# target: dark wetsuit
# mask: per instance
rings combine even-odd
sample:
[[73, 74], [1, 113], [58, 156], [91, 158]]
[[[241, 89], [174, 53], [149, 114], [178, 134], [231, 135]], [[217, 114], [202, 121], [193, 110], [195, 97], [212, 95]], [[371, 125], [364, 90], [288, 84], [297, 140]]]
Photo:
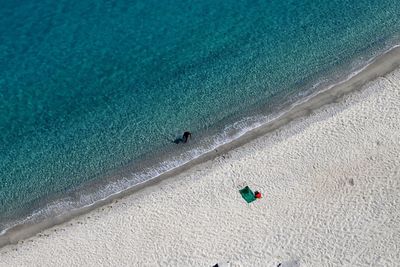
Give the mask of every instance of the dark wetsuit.
[[186, 143], [191, 136], [191, 133], [186, 131], [185, 133], [184, 131], [183, 137], [184, 138], [182, 138], [184, 143]]

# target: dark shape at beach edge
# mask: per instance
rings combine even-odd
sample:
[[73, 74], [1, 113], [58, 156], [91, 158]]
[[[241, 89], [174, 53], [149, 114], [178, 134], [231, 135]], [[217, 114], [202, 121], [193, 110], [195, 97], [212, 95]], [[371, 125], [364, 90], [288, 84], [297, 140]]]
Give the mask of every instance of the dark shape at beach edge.
[[178, 144], [183, 143], [187, 143], [189, 139], [189, 137], [190, 139], [192, 135], [191, 132], [186, 131], [182, 134], [184, 135], [181, 137], [176, 138], [173, 142], [173, 143]]
[[173, 141], [172, 142], [176, 144], [179, 144], [184, 142], [184, 140], [183, 139], [179, 137], [180, 138], [177, 138]]

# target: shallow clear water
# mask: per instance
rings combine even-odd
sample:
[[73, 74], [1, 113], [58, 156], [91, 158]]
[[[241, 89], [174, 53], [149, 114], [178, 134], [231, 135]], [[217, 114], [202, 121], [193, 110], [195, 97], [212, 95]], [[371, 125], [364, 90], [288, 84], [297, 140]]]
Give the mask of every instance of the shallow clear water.
[[[182, 154], [185, 160], [202, 153], [201, 144], [207, 144], [207, 136], [220, 134], [229, 125], [239, 131], [245, 124], [235, 123], [259, 107], [271, 107], [303, 92], [308, 86], [356, 60], [361, 60], [386, 46], [388, 41], [398, 36], [400, 27], [400, 1], [393, 0], [265, 1], [169, 1], [165, 0], [115, 1], [23, 1], [4, 0], [0, 10], [0, 229], [7, 227], [2, 222], [25, 216], [44, 205], [50, 199], [60, 198], [91, 181], [98, 180], [112, 171], [129, 166], [132, 170], [131, 177], [126, 176], [121, 186], [109, 186], [102, 196], [132, 185], [157, 173], [134, 173], [141, 168], [135, 165], [146, 159], [155, 164], [169, 153], [172, 160]], [[185, 149], [170, 142], [185, 130], [193, 131], [194, 142]], [[80, 196], [78, 206], [94, 202], [97, 198]], [[163, 165], [163, 170], [167, 169], [173, 165]]]

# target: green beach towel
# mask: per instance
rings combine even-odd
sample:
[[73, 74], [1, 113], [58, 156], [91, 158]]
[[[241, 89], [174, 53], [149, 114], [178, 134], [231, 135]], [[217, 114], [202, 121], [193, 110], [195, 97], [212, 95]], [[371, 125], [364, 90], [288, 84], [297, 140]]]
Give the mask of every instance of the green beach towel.
[[240, 192], [240, 193], [247, 203], [250, 203], [254, 201], [255, 200], [256, 200], [255, 196], [252, 190], [247, 186], [242, 189], [238, 191]]

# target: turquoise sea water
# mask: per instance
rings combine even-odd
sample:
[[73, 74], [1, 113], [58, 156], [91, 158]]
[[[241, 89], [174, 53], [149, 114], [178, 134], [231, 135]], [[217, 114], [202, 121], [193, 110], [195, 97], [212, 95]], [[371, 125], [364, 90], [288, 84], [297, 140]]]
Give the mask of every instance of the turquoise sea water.
[[[400, 26], [400, 0], [341, 0], [235, 1], [231, 0], [175, 1], [162, 0], [114, 1], [65, 1], [3, 0], [0, 9], [0, 231], [10, 226], [13, 220], [54, 215], [69, 209], [89, 204], [176, 166], [228, 140], [257, 122], [257, 111], [273, 112], [281, 103], [300, 97], [316, 83], [338, 76], [341, 70], [350, 70], [398, 38]], [[172, 141], [185, 130], [192, 130], [194, 138], [188, 146], [176, 145]], [[121, 169], [125, 170], [119, 179], [107, 180], [110, 175]], [[90, 194], [84, 190], [92, 185]], [[103, 186], [93, 187], [94, 182]]]

